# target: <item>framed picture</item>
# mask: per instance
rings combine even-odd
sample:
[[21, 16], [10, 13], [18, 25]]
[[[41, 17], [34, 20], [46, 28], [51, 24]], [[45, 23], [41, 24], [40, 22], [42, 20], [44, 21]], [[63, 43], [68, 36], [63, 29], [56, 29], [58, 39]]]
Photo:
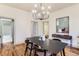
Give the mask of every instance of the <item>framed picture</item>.
[[69, 33], [69, 16], [67, 16], [65, 17], [57, 18], [56, 21], [56, 32], [59, 33]]

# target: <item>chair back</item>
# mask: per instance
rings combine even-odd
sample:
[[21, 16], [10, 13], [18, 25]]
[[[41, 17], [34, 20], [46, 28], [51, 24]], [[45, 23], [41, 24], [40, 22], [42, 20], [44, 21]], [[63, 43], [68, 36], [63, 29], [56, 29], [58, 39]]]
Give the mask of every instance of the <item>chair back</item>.
[[60, 41], [61, 43], [61, 40], [59, 39], [54, 39], [52, 40]]

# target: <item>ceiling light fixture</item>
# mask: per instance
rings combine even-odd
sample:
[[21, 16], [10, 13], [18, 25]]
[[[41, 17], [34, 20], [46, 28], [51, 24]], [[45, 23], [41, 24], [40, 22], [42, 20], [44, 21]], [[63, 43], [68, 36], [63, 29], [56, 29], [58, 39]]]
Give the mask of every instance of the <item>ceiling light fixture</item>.
[[48, 19], [50, 14], [51, 6], [46, 7], [46, 5], [44, 5], [41, 3], [39, 4], [35, 4], [34, 6], [34, 10], [33, 8], [32, 13], [33, 19], [37, 19], [42, 20]]

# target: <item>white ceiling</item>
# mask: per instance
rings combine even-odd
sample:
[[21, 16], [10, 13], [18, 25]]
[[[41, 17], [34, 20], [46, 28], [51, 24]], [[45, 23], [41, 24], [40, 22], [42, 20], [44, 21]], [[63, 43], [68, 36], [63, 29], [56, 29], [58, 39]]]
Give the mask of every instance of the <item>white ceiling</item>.
[[[34, 4], [37, 4], [35, 3], [3, 3], [4, 5], [8, 5], [8, 6], [20, 9], [26, 11], [30, 11], [34, 8]], [[65, 8], [76, 4], [74, 3], [44, 3], [46, 4], [42, 3], [46, 6], [50, 5], [52, 7], [51, 11], [55, 11], [60, 9]]]

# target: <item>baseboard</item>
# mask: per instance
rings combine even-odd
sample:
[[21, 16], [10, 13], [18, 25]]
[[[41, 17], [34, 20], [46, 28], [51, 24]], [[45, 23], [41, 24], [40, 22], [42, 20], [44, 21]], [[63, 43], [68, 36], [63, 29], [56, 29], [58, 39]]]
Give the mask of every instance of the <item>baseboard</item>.
[[72, 49], [78, 50], [79, 52], [79, 48], [75, 47], [66, 46], [69, 47]]
[[[23, 41], [22, 43], [17, 43], [13, 45], [17, 46], [24, 45], [25, 43]], [[8, 43], [4, 43], [3, 46], [7, 45], [8, 44], [13, 44], [10, 42], [6, 42]]]
[[18, 46], [25, 45], [25, 43], [21, 43], [19, 44], [15, 44], [15, 46]]
[[75, 49], [79, 51], [79, 48], [74, 47], [70, 47], [74, 49]]

